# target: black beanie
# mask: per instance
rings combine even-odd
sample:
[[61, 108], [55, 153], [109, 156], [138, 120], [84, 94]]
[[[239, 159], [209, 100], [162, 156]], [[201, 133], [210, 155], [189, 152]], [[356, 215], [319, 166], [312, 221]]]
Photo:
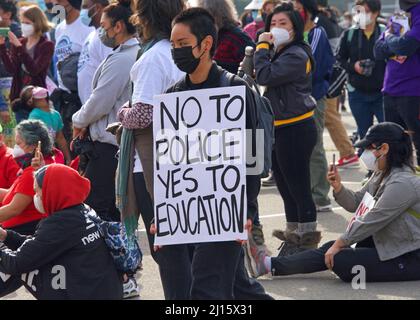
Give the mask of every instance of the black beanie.
[[68, 0], [69, 4], [74, 8], [80, 11], [81, 9], [82, 0]]
[[315, 0], [298, 0], [302, 5], [306, 11], [312, 14], [312, 18], [314, 19], [319, 13], [317, 1]]
[[420, 0], [399, 0], [400, 8], [405, 11], [408, 12], [410, 9], [418, 4], [420, 4]]

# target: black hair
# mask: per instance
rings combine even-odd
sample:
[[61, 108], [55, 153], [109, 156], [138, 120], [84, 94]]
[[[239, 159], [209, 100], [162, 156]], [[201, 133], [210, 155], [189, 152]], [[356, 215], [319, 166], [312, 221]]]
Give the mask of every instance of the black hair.
[[128, 34], [136, 34], [136, 27], [132, 24], [131, 19], [132, 13], [130, 7], [130, 0], [118, 0], [118, 1], [107, 6], [103, 11], [106, 15], [112, 21], [112, 25], [115, 25], [118, 21], [122, 21], [126, 28]]
[[101, 6], [105, 7], [109, 5], [109, 1], [107, 0], [92, 0], [92, 2], [96, 4], [100, 4]]
[[265, 26], [265, 32], [270, 32], [272, 19], [275, 14], [282, 13], [288, 16], [293, 26], [294, 34], [294, 40], [276, 54], [277, 57], [281, 55], [285, 50], [294, 45], [300, 46], [307, 54], [310, 60], [312, 67], [312, 73], [315, 72], [316, 64], [313, 55], [311, 47], [304, 41], [304, 23], [303, 19], [298, 11], [294, 9], [293, 3], [283, 2], [275, 8], [272, 14], [270, 14], [267, 18]]
[[363, 5], [367, 5], [371, 12], [376, 13], [381, 12], [382, 7], [381, 2], [380, 0], [356, 0], [355, 4], [363, 6]]
[[[414, 173], [415, 169], [414, 167], [413, 148], [413, 143], [410, 135], [408, 132], [404, 132], [401, 141], [388, 143], [389, 147], [388, 155], [387, 153], [386, 158], [386, 164], [385, 175], [389, 174], [393, 168], [402, 168], [403, 166], [407, 166], [411, 168]], [[381, 143], [377, 143], [377, 147], [381, 147]]]
[[185, 0], [137, 0], [135, 12], [132, 19], [141, 30], [142, 35], [147, 40], [158, 37], [169, 39], [171, 34], [173, 19], [185, 9]]
[[0, 8], [5, 12], [10, 12], [11, 14], [11, 20], [13, 20], [17, 21], [17, 9], [16, 2], [13, 0], [0, 0]]
[[296, 42], [300, 42], [304, 41], [304, 22], [301, 16], [298, 11], [294, 9], [294, 7], [292, 3], [283, 2], [275, 8], [273, 12], [267, 18], [265, 26], [265, 32], [270, 32], [272, 19], [274, 15], [279, 14], [277, 13], [282, 13], [288, 16], [292, 23], [294, 31], [295, 36], [294, 41]]
[[216, 50], [217, 43], [218, 39], [218, 34], [216, 25], [214, 17], [207, 10], [203, 8], [195, 7], [186, 10], [179, 14], [173, 21], [172, 25], [180, 23], [189, 26], [191, 32], [197, 39], [199, 45], [205, 37], [210, 36], [213, 38], [213, 43], [212, 47], [210, 51], [210, 55], [213, 56]]

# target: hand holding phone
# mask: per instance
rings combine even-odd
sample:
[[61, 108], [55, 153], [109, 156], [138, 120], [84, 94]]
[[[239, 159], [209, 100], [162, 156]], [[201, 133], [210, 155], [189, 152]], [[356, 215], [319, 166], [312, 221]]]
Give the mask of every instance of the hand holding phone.
[[337, 193], [342, 190], [341, 178], [338, 172], [336, 164], [336, 156], [334, 153], [333, 158], [333, 162], [328, 173], [327, 179], [330, 184], [333, 188], [336, 193]]
[[42, 150], [42, 146], [41, 141], [38, 141], [38, 144], [36, 149], [35, 150], [35, 154], [33, 159], [32, 160], [31, 164], [35, 171], [36, 170], [37, 170], [44, 166], [45, 166], [44, 157], [43, 159]]

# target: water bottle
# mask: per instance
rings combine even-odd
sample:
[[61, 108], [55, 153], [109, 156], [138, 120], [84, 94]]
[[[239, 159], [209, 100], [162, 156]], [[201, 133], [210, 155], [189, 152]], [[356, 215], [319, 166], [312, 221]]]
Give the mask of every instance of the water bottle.
[[254, 54], [254, 48], [250, 46], [247, 46], [245, 49], [245, 56], [242, 62], [241, 63], [240, 70], [252, 78], [254, 78], [254, 60], [253, 62]]

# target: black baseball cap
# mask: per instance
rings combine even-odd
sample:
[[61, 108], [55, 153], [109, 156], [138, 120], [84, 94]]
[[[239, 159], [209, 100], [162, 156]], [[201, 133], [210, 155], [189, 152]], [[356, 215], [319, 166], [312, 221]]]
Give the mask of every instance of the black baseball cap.
[[387, 122], [383, 122], [385, 123], [380, 123], [371, 127], [368, 131], [365, 137], [354, 145], [356, 148], [360, 148], [365, 149], [374, 144], [378, 146], [384, 143], [399, 143], [403, 141], [403, 139], [407, 133], [404, 128], [399, 125], [395, 123]]

